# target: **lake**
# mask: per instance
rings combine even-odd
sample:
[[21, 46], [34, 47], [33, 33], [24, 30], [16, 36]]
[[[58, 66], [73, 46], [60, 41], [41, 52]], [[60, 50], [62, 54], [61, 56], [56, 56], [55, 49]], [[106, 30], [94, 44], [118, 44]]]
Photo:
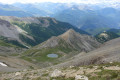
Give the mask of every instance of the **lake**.
[[47, 57], [54, 58], [58, 58], [58, 55], [56, 54], [48, 54]]

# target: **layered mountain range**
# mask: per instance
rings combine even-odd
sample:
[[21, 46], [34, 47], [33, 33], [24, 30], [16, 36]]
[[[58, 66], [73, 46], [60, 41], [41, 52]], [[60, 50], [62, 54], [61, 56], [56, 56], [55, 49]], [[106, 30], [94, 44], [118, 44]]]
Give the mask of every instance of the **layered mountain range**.
[[10, 42], [14, 44], [15, 43], [16, 45], [16, 42], [18, 46], [27, 47], [33, 46], [38, 44], [46, 40], [52, 36], [56, 36], [61, 34], [68, 30], [68, 29], [72, 28], [76, 30], [76, 31], [81, 33], [84, 34], [88, 34], [88, 33], [82, 30], [78, 29], [75, 27], [67, 23], [62, 22], [58, 21], [53, 18], [45, 17], [29, 17], [23, 18], [15, 17], [1, 16], [0, 19], [1, 19], [0, 22], [0, 33], [1, 33], [0, 35], [8, 42]]
[[79, 28], [89, 33], [90, 34], [95, 35], [103, 31], [104, 30], [109, 30], [111, 28], [117, 28], [117, 30], [120, 26], [119, 27], [119, 22], [120, 18], [117, 16], [120, 16], [119, 14], [120, 10], [119, 10], [120, 8], [116, 5], [119, 5], [119, 3], [109, 4], [104, 4], [106, 5], [100, 4], [85, 4], [67, 3], [54, 3], [46, 2], [46, 3], [26, 4], [19, 3], [15, 3], [11, 5], [6, 5], [2, 4], [0, 5], [2, 10], [1, 12], [4, 12], [3, 14], [1, 13], [1, 15], [6, 16], [11, 16], [24, 17], [33, 16], [38, 17], [43, 16], [47, 16], [56, 18], [58, 20], [65, 22], [67, 22], [78, 28]]

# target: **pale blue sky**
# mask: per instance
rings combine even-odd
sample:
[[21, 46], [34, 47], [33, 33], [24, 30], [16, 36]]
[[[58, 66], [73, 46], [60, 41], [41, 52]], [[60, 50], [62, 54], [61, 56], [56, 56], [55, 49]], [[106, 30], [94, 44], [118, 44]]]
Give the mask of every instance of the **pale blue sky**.
[[81, 3], [93, 3], [91, 4], [98, 3], [104, 3], [102, 2], [109, 3], [107, 2], [111, 3], [116, 2], [120, 2], [120, 0], [0, 0], [1, 3], [11, 4], [12, 3], [18, 2], [25, 3], [29, 3], [42, 2], [57, 2], [68, 3], [72, 2]]

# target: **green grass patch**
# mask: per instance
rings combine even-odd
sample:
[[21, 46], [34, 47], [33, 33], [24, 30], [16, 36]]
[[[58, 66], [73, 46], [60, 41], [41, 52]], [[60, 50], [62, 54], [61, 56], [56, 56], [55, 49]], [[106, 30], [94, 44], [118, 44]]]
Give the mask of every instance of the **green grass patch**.
[[0, 40], [0, 46], [11, 47], [18, 47], [9, 43], [7, 43], [4, 41]]
[[[26, 51], [22, 54], [22, 58], [29, 61], [35, 60], [35, 62], [41, 62], [39, 61], [45, 62], [46, 61], [51, 62], [49, 61], [54, 61], [61, 57], [65, 54], [69, 54], [71, 52], [76, 50], [74, 49], [73, 48], [69, 46], [70, 45], [61, 40], [60, 42], [59, 40], [59, 45], [55, 47], [51, 48], [47, 47], [49, 48], [36, 49], [41, 46], [43, 45], [39, 45], [33, 48]], [[58, 56], [58, 58], [51, 58], [46, 56], [49, 54], [57, 54]]]

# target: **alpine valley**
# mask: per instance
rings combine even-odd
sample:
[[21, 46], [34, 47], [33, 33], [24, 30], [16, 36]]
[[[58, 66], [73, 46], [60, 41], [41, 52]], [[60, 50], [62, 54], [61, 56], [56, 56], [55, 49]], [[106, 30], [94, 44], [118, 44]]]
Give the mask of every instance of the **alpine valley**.
[[17, 2], [12, 4], [4, 4], [0, 3], [0, 80], [120, 80], [120, 16], [120, 6], [119, 8], [120, 3], [100, 3], [96, 4], [78, 3], [54, 3], [50, 2], [32, 3], [21, 3]]

